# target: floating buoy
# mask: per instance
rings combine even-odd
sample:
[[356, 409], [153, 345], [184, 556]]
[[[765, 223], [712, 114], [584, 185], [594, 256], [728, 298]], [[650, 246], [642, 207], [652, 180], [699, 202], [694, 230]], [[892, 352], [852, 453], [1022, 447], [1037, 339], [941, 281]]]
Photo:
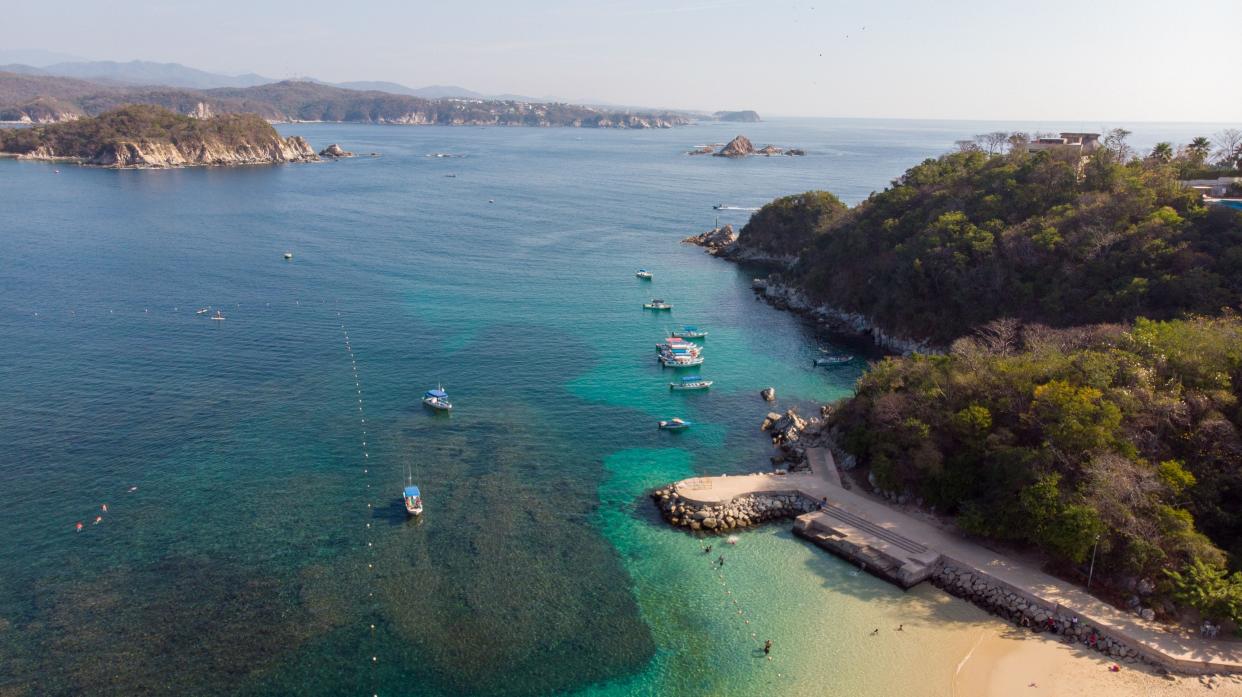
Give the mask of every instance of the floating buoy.
[[106, 513], [108, 511], [107, 504], [105, 503], [103, 504], [101, 504], [101, 510]]

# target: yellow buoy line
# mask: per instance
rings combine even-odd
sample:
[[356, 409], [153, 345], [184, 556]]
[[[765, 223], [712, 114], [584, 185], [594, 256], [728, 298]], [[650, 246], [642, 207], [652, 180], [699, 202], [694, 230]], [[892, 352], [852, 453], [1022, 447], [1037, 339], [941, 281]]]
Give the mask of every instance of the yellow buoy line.
[[[727, 579], [723, 572], [726, 560], [724, 553], [715, 559], [711, 558], [710, 547], [706, 547], [704, 555], [708, 558], [708, 562], [720, 586], [724, 597], [723, 604], [729, 616], [731, 621], [741, 623], [739, 627], [743, 633], [747, 635], [756, 653], [763, 652], [766, 639], [760, 638], [751, 621], [752, 614], [743, 607], [737, 596], [730, 587]], [[773, 657], [770, 653], [765, 656], [768, 661], [773, 661]], [[780, 671], [776, 673], [777, 678], [784, 677]]]

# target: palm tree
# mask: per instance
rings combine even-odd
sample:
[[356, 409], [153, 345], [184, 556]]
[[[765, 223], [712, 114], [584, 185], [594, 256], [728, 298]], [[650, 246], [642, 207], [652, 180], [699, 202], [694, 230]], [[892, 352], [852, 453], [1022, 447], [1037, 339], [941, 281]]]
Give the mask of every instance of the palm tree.
[[1190, 145], [1186, 145], [1186, 154], [1190, 156], [1191, 161], [1198, 165], [1203, 164], [1207, 158], [1207, 154], [1212, 152], [1212, 141], [1207, 139], [1206, 135], [1201, 135], [1190, 142]]
[[1173, 159], [1174, 153], [1171, 142], [1158, 142], [1153, 148], [1150, 154], [1150, 159], [1163, 163], [1168, 163]]

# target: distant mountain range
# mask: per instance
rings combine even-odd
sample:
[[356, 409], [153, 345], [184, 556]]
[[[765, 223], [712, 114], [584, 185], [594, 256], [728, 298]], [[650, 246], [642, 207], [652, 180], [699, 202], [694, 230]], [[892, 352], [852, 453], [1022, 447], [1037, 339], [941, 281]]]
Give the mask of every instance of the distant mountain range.
[[566, 104], [450, 98], [434, 99], [380, 91], [348, 89], [310, 81], [287, 81], [251, 86], [202, 89], [105, 83], [40, 74], [0, 72], [0, 120], [39, 123], [51, 123], [97, 115], [127, 104], [153, 104], [181, 114], [202, 117], [228, 113], [253, 113], [272, 121], [316, 121], [403, 124], [594, 127], [599, 128], [665, 128], [692, 123], [697, 118], [692, 114], [656, 110], [624, 111]]
[[[209, 72], [179, 64], [142, 61], [117, 62], [113, 61], [59, 61], [47, 64], [29, 64], [17, 62], [0, 65], [0, 71], [22, 74], [67, 77], [87, 80], [101, 84], [138, 85], [155, 85], [202, 90], [206, 89], [251, 87], [282, 81], [253, 73], [230, 75]], [[304, 76], [296, 80], [314, 82], [342, 88], [364, 91], [378, 91], [430, 99], [453, 98], [535, 102], [552, 102], [606, 105], [598, 100], [535, 97], [513, 94], [498, 94], [490, 95], [454, 85], [432, 85], [416, 89], [390, 81], [355, 81], [332, 83]], [[15, 53], [0, 51], [0, 57]], [[46, 53], [49, 57], [61, 54]]]
[[[255, 113], [274, 121], [339, 121], [385, 123], [428, 123], [649, 128], [680, 125], [699, 120], [759, 120], [755, 112], [718, 112], [714, 114], [610, 105], [596, 100], [570, 100], [553, 97], [537, 98], [514, 94], [488, 95], [457, 86], [437, 85], [415, 88], [387, 81], [354, 81], [333, 84], [309, 78], [279, 81], [257, 74], [227, 75], [200, 70], [175, 63], [68, 60], [41, 65], [15, 64], [0, 65], [0, 121], [55, 122], [99, 113], [126, 103], [155, 104], [183, 114], [202, 116], [219, 113]], [[58, 58], [64, 55], [45, 52], [0, 50], [0, 57]]]

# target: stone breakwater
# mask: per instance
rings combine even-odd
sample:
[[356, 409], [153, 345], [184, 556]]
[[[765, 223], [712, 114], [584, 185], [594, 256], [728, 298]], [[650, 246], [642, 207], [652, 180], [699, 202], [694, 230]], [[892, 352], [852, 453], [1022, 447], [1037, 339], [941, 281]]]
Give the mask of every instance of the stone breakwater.
[[1100, 628], [1082, 620], [1075, 614], [1059, 607], [1050, 607], [975, 570], [955, 565], [947, 561], [930, 579], [933, 584], [951, 594], [1037, 633], [1046, 632], [1061, 635], [1065, 641], [1082, 645], [1119, 661], [1132, 662], [1141, 661], [1155, 665], [1164, 665], [1163, 661], [1153, 660], [1138, 649], [1108, 635]]
[[818, 503], [797, 493], [765, 494], [752, 494], [738, 497], [727, 503], [716, 505], [707, 505], [691, 502], [683, 498], [671, 486], [654, 491], [651, 495], [662, 515], [672, 525], [694, 531], [723, 532], [752, 526], [769, 521], [790, 519], [817, 509]]

